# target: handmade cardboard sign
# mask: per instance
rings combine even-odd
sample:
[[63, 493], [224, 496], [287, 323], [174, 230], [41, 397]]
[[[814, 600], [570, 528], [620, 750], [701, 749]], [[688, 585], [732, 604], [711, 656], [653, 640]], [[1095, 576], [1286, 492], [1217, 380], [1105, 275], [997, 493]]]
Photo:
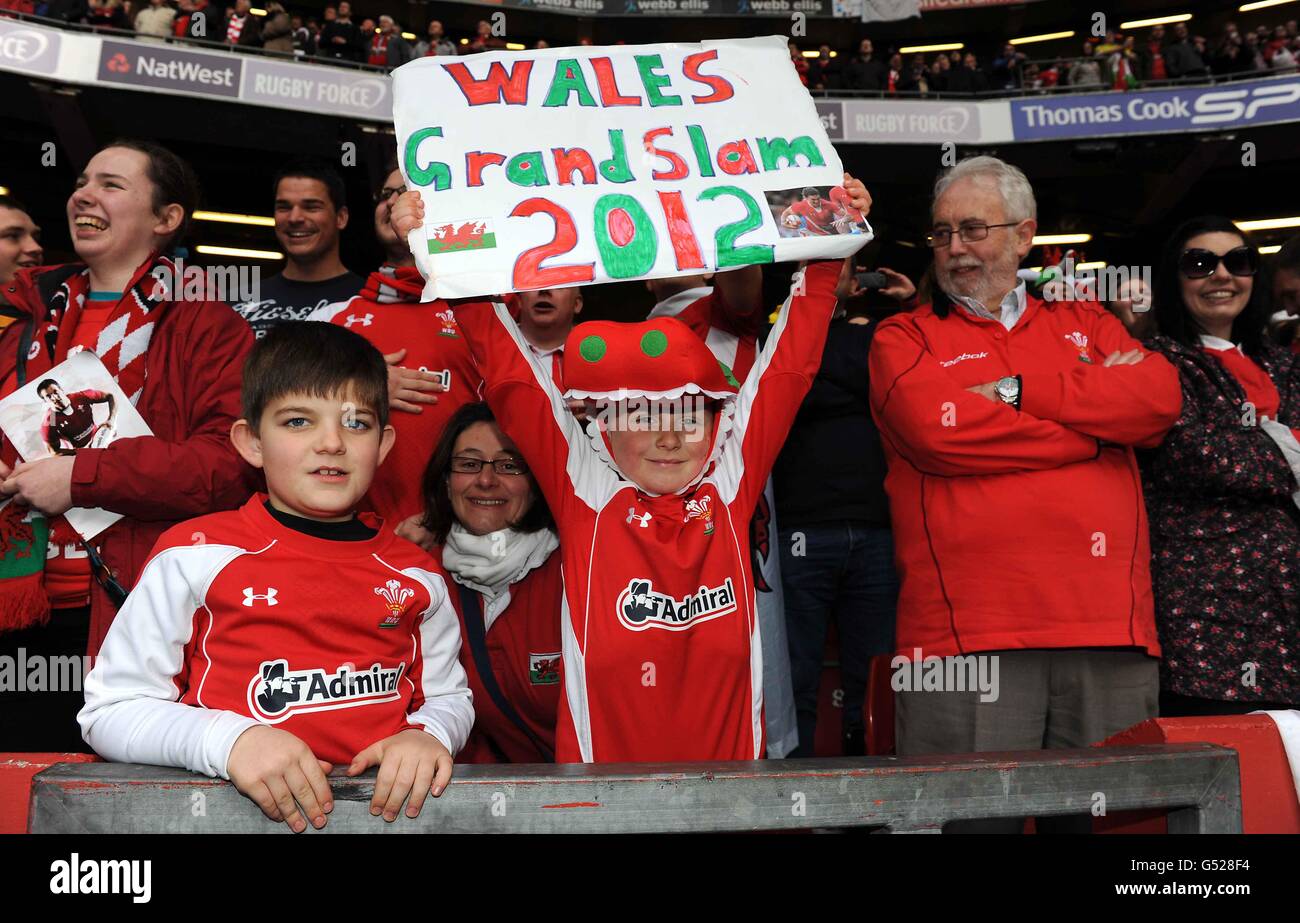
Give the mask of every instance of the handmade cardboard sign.
[[771, 37], [688, 44], [562, 48], [419, 59], [394, 70], [394, 115], [400, 166], [409, 189], [419, 190], [425, 205], [425, 224], [410, 234], [410, 246], [427, 280], [425, 298], [469, 297], [504, 292], [719, 271], [750, 264], [847, 255], [860, 248], [871, 233], [865, 217], [851, 209], [841, 187], [843, 170], [809, 95], [797, 77], [784, 38]]

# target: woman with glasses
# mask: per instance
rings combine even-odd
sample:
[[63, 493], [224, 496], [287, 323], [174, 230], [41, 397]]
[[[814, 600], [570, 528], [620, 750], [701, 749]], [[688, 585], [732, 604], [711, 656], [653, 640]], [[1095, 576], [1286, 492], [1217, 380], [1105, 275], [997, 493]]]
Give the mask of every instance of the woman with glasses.
[[1181, 225], [1169, 240], [1156, 281], [1155, 314], [1159, 333], [1148, 342], [1179, 369], [1183, 396], [1182, 414], [1161, 445], [1141, 456], [1145, 494], [1150, 517], [1157, 624], [1163, 649], [1161, 711], [1164, 716], [1245, 713], [1259, 708], [1295, 706], [1300, 700], [1300, 497], [1300, 442], [1300, 362], [1266, 338], [1263, 293], [1255, 284], [1259, 253], [1235, 224], [1221, 217], [1200, 217]]
[[458, 762], [553, 762], [556, 724], [562, 687], [560, 620], [562, 589], [558, 543], [551, 514], [516, 446], [499, 428], [486, 403], [464, 404], [448, 422], [424, 475], [423, 488], [426, 503], [424, 545], [454, 580], [453, 603], [461, 619], [461, 661], [467, 673], [475, 707], [475, 726]]

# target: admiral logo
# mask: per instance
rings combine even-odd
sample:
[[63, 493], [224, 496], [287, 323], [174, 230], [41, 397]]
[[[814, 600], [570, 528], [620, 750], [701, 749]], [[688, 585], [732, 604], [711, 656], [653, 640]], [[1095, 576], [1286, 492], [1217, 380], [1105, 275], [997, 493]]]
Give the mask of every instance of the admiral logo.
[[346, 663], [331, 674], [319, 668], [291, 672], [285, 659], [263, 662], [248, 686], [247, 699], [250, 715], [263, 723], [278, 724], [297, 714], [353, 707], [396, 700], [400, 697], [398, 685], [405, 672], [406, 663], [390, 669], [375, 663], [366, 671], [356, 671]]
[[226, 56], [168, 48], [146, 48], [105, 39], [102, 43], [98, 73], [99, 80], [120, 84], [156, 87], [172, 90], [233, 98], [238, 96], [243, 62]]
[[729, 577], [721, 587], [701, 587], [692, 595], [680, 600], [654, 590], [651, 579], [633, 579], [620, 595], [616, 605], [620, 622], [630, 630], [639, 631], [655, 628], [678, 631], [688, 629], [697, 624], [727, 615], [737, 610], [733, 581]]
[[976, 359], [987, 358], [989, 354], [986, 352], [978, 353], [964, 353], [947, 361], [941, 361], [940, 364], [943, 367], [950, 367], [960, 362], [972, 359]]

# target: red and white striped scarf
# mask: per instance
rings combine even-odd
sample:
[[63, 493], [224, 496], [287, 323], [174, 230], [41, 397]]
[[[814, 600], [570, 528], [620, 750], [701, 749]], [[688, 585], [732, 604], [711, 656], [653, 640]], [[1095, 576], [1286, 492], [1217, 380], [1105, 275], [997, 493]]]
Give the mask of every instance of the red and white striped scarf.
[[[157, 320], [166, 306], [168, 289], [155, 274], [161, 266], [169, 278], [175, 278], [174, 266], [167, 258], [159, 256], [153, 259], [143, 273], [139, 273], [111, 311], [101, 331], [94, 351], [134, 406], [138, 404], [147, 376], [146, 355]], [[51, 299], [44, 328], [33, 340], [32, 348], [27, 359], [27, 380], [36, 380], [54, 365], [56, 357], [66, 357], [89, 289], [89, 269], [68, 277]]]
[[424, 279], [416, 266], [395, 266], [385, 263], [380, 269], [370, 274], [360, 294], [363, 299], [377, 303], [417, 303], [421, 301]]

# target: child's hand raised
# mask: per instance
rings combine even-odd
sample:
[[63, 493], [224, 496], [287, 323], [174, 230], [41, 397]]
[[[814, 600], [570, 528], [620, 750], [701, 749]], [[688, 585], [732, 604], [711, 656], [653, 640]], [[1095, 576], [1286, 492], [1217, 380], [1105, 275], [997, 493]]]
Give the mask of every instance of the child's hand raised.
[[372, 744], [355, 757], [347, 772], [348, 777], [358, 775], [370, 766], [380, 764], [370, 811], [371, 815], [378, 816], [382, 811], [385, 821], [393, 822], [404, 801], [410, 796], [407, 816], [413, 818], [419, 815], [425, 799], [432, 789], [433, 797], [439, 797], [452, 777], [453, 759], [447, 748], [432, 735], [422, 730], [408, 729]]
[[424, 208], [421, 196], [418, 190], [408, 190], [399, 196], [390, 213], [389, 223], [401, 241], [406, 242], [411, 231], [422, 224], [424, 216]]
[[256, 803], [270, 820], [286, 822], [295, 833], [305, 831], [308, 817], [318, 830], [326, 825], [326, 815], [333, 810], [332, 793], [325, 776], [332, 768], [331, 764], [317, 759], [304, 741], [287, 731], [259, 724], [243, 732], [237, 739], [228, 759], [227, 773], [237, 789]]
[[868, 214], [872, 203], [872, 199], [864, 184], [846, 171], [844, 177], [843, 187], [850, 197], [850, 205], [861, 212], [864, 219]]

